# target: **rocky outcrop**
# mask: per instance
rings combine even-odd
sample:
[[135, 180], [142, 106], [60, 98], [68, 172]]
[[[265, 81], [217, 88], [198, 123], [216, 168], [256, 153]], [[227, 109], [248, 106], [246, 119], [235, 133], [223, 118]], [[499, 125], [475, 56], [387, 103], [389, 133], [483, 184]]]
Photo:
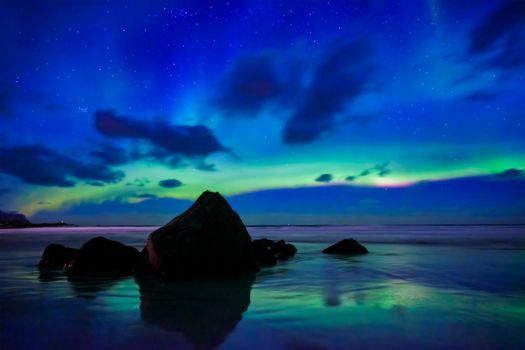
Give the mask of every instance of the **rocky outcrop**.
[[38, 266], [43, 269], [62, 269], [77, 257], [79, 253], [79, 249], [70, 248], [59, 244], [49, 244], [45, 249], [39, 262]]
[[350, 255], [367, 254], [368, 252], [367, 248], [362, 245], [354, 239], [344, 239], [325, 249], [322, 252], [326, 254], [343, 254]]
[[205, 191], [190, 208], [164, 226], [150, 234], [145, 248], [143, 252], [154, 269], [167, 277], [191, 277], [221, 275], [232, 275], [258, 271], [259, 267], [255, 256], [250, 237], [245, 226], [239, 216], [219, 193], [215, 192]]
[[252, 246], [253, 246], [255, 255], [258, 262], [261, 266], [275, 266], [278, 260], [285, 260], [290, 258], [295, 255], [297, 251], [296, 247], [289, 243], [287, 243], [283, 240], [275, 241], [264, 238], [252, 241]]
[[97, 275], [120, 276], [133, 275], [146, 272], [150, 269], [146, 259], [136, 248], [128, 246], [116, 241], [107, 239], [103, 237], [96, 237], [85, 243], [80, 249], [76, 258], [65, 267], [66, 274], [71, 276], [86, 275]]
[[23, 214], [14, 212], [6, 212], [0, 211], [0, 227], [7, 228], [20, 228], [32, 226], [30, 222]]

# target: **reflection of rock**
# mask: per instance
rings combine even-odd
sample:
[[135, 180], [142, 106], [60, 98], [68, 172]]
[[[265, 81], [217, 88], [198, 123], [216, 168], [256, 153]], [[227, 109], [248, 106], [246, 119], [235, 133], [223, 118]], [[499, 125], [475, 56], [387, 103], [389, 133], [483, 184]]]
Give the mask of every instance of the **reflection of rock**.
[[89, 299], [95, 299], [98, 293], [111, 289], [114, 285], [123, 280], [122, 278], [102, 277], [72, 276], [68, 277], [68, 281], [75, 295], [80, 298]]
[[70, 248], [62, 245], [56, 244], [49, 244], [45, 249], [43, 253], [40, 261], [38, 265], [40, 268], [47, 269], [63, 269], [65, 265], [69, 263], [76, 258], [79, 252], [79, 249]]
[[164, 226], [150, 234], [144, 253], [153, 267], [167, 277], [189, 277], [219, 275], [231, 275], [257, 271], [259, 267], [255, 258], [249, 234], [239, 216], [219, 193], [205, 191], [190, 208]]
[[85, 243], [81, 248], [76, 258], [71, 263], [66, 266], [65, 271], [67, 275], [108, 275], [125, 276], [147, 271], [149, 267], [146, 260], [137, 249], [123, 244], [119, 242], [101, 237], [96, 237]]
[[326, 254], [367, 254], [368, 250], [354, 239], [344, 239], [329, 247], [321, 251]]
[[285, 260], [290, 258], [296, 254], [297, 250], [295, 246], [282, 240], [276, 242], [265, 238], [262, 239], [254, 240], [253, 239], [252, 244], [256, 258], [260, 265], [265, 266], [272, 266], [276, 265], [277, 260]]
[[194, 345], [201, 348], [212, 347], [217, 347], [225, 341], [229, 333], [235, 328], [250, 304], [250, 291], [255, 278], [253, 274], [236, 277], [224, 277], [220, 279], [200, 280], [162, 281], [151, 276], [141, 277], [136, 277], [141, 296], [141, 316], [143, 320], [158, 326], [166, 330], [180, 332]]

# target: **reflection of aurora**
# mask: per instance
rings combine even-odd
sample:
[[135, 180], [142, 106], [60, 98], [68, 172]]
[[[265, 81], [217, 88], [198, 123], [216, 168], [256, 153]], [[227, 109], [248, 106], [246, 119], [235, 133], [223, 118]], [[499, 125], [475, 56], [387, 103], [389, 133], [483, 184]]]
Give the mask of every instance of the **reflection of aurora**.
[[[416, 239], [422, 239], [421, 227], [408, 226], [388, 227], [388, 233], [378, 226], [366, 228], [383, 232], [380, 240], [390, 236], [390, 244], [364, 243], [370, 252], [367, 256], [345, 257], [326, 256], [320, 252], [336, 238], [366, 227], [338, 227], [334, 237], [334, 227], [314, 227], [316, 243], [295, 242], [298, 252], [294, 258], [271, 268], [262, 269], [255, 278], [237, 282], [173, 282], [147, 281], [131, 278], [116, 280], [78, 280], [71, 284], [62, 273], [35, 278], [32, 264], [50, 237], [38, 232], [23, 240], [34, 249], [33, 260], [23, 260], [28, 249], [21, 250], [6, 270], [0, 267], [7, 283], [0, 291], [6, 301], [16, 298], [17, 302], [6, 303], [6, 329], [31, 329], [43, 339], [51, 338], [59, 344], [97, 339], [100, 344], [107, 344], [108, 336], [114, 341], [110, 344], [131, 344], [130, 348], [157, 344], [161, 347], [176, 344], [182, 348], [189, 343], [203, 347], [213, 344], [221, 344], [226, 348], [246, 348], [255, 342], [263, 348], [341, 348], [356, 347], [383, 348], [385, 344], [402, 348], [486, 348], [496, 343], [508, 348], [521, 348], [525, 318], [523, 283], [524, 250], [515, 248], [524, 246], [522, 227], [429, 226], [424, 244], [417, 244]], [[311, 236], [304, 227], [259, 227], [259, 234], [277, 239], [279, 235], [300, 240]], [[96, 229], [85, 228], [89, 233], [78, 232], [79, 228], [66, 228], [77, 234], [67, 238], [79, 244]], [[115, 228], [128, 243], [138, 240], [141, 234], [127, 232], [128, 228]], [[38, 318], [39, 327], [34, 328], [33, 323], [35, 309], [50, 318]], [[9, 332], [5, 335], [13, 342], [15, 338]], [[360, 237], [375, 236], [370, 232]], [[101, 323], [107, 331], [101, 333]], [[8, 257], [11, 251], [3, 250]]]

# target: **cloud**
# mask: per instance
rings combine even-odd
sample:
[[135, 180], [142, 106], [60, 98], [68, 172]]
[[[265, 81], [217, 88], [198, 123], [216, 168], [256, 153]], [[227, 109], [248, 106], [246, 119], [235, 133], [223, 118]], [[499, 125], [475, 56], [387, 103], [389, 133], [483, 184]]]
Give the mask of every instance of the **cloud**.
[[162, 121], [146, 122], [129, 118], [125, 116], [118, 116], [114, 110], [97, 110], [95, 113], [95, 127], [102, 134], [111, 138], [121, 138], [138, 139], [146, 141], [153, 147], [152, 154], [161, 157], [169, 157], [174, 155], [178, 155], [188, 157], [204, 157], [214, 153], [228, 151], [219, 142], [210, 129], [202, 125], [189, 126], [185, 125], [172, 125]]
[[523, 53], [525, 49], [524, 37], [525, 33], [525, 1], [510, 1], [504, 3], [486, 15], [481, 21], [472, 31], [470, 37], [470, 44], [468, 54], [476, 56], [483, 56], [487, 65], [496, 68], [508, 69], [513, 68], [523, 63], [525, 59]]
[[525, 172], [522, 170], [514, 168], [511, 168], [507, 169], [502, 172], [495, 174], [495, 177], [501, 179], [511, 179], [522, 178], [525, 176]]
[[392, 172], [388, 167], [390, 163], [389, 162], [385, 162], [383, 163], [377, 164], [370, 168], [365, 169], [358, 174], [360, 175], [355, 175], [347, 176], [345, 180], [348, 181], [355, 181], [357, 178], [362, 177], [368, 176], [368, 175], [376, 173], [379, 177], [384, 177], [388, 175]]
[[159, 181], [159, 186], [166, 188], [176, 188], [182, 186], [183, 184], [182, 182], [176, 179], [165, 179], [167, 180], [163, 180]]
[[464, 99], [468, 101], [477, 102], [483, 102], [492, 101], [498, 98], [498, 95], [494, 93], [480, 90], [478, 90], [466, 96]]
[[127, 181], [126, 186], [130, 186], [143, 187], [147, 184], [150, 183], [150, 180], [146, 178], [137, 178], [130, 182], [128, 182]]
[[304, 95], [304, 99], [290, 119], [285, 124], [282, 137], [285, 144], [303, 144], [312, 142], [318, 139], [324, 134], [337, 126], [336, 116], [344, 110], [347, 103], [361, 94], [373, 70], [372, 61], [372, 51], [369, 43], [364, 40], [360, 40], [334, 47], [321, 62], [314, 73], [312, 81]]
[[322, 182], [327, 183], [332, 181], [333, 177], [331, 174], [326, 173], [319, 176], [314, 180], [317, 182]]
[[285, 87], [279, 78], [273, 57], [269, 55], [258, 55], [243, 58], [238, 60], [233, 67], [220, 84], [220, 95], [215, 99], [215, 104], [228, 116], [254, 117], [260, 112], [267, 103], [280, 97]]
[[141, 193], [143, 194], [138, 194], [134, 196], [137, 198], [148, 199], [152, 199], [157, 198], [157, 195], [148, 193]]
[[128, 151], [123, 148], [114, 145], [109, 143], [104, 143], [100, 148], [95, 150], [91, 151], [91, 156], [100, 161], [104, 164], [109, 165], [117, 165], [124, 164], [130, 161], [132, 158]]
[[106, 186], [105, 185], [105, 183], [98, 181], [91, 181], [89, 182], [85, 183], [89, 185], [91, 186], [100, 187]]
[[113, 170], [105, 165], [97, 163], [85, 163], [62, 154], [41, 145], [26, 145], [24, 146], [0, 147], [0, 172], [13, 176], [27, 183], [37, 185], [48, 186], [71, 187], [76, 184], [72, 179], [98, 181], [104, 183], [115, 183], [120, 181], [125, 175], [122, 171]]
[[523, 24], [525, 20], [525, 2], [511, 0], [503, 4], [488, 14], [484, 18], [474, 29], [471, 33], [471, 40], [469, 50], [470, 53], [478, 54], [482, 54], [492, 49], [495, 44], [519, 24]]

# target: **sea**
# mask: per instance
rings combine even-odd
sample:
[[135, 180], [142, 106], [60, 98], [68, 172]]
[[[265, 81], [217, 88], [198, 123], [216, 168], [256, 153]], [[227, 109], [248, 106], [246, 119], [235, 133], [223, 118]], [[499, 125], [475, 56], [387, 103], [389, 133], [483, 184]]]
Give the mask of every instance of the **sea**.
[[[6, 229], [0, 231], [0, 349], [343, 349], [525, 349], [525, 226], [425, 225], [369, 225], [365, 226], [267, 226], [247, 227], [252, 238], [283, 239], [296, 245], [298, 252], [293, 258], [249, 276], [203, 280], [166, 281], [145, 277], [68, 279], [61, 271], [40, 272], [37, 264], [46, 244], [55, 243], [78, 248], [91, 237], [102, 236], [142, 249], [149, 233], [156, 227], [77, 227]], [[358, 256], [334, 256], [322, 254], [322, 249], [344, 238], [355, 238], [369, 249], [370, 254]]]

